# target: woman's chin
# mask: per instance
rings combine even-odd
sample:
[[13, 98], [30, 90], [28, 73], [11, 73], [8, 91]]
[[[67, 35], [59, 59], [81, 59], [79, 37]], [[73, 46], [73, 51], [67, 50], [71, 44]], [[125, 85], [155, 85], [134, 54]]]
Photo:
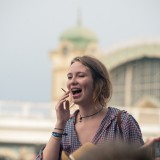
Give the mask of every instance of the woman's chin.
[[77, 99], [73, 99], [73, 103], [77, 105], [80, 105], [82, 101], [81, 100], [80, 98], [75, 98]]

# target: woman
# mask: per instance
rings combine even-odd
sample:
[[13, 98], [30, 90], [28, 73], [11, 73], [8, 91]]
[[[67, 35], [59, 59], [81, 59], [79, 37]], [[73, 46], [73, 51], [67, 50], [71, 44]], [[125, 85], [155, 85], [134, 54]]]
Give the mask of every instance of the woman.
[[[116, 141], [121, 141], [121, 133], [118, 124], [117, 116], [120, 110], [112, 107], [107, 106], [107, 102], [111, 99], [112, 88], [108, 72], [105, 66], [97, 59], [92, 57], [86, 56], [77, 57], [72, 60], [67, 76], [67, 87], [68, 89], [60, 99], [58, 103], [55, 108], [57, 117], [57, 121], [56, 123], [50, 139], [43, 151], [36, 159], [54, 160], [58, 160], [60, 158], [61, 150], [65, 151], [66, 153], [70, 154], [72, 153], [85, 144], [89, 142], [95, 144], [99, 144]], [[142, 137], [141, 131], [138, 124], [134, 118], [130, 114], [126, 112], [122, 112], [121, 117], [121, 126], [123, 134], [123, 138], [124, 142], [134, 144], [140, 146], [144, 144]], [[74, 104], [78, 105], [79, 109], [75, 111], [73, 115], [70, 115], [69, 101], [67, 99], [70, 95], [73, 100]]]

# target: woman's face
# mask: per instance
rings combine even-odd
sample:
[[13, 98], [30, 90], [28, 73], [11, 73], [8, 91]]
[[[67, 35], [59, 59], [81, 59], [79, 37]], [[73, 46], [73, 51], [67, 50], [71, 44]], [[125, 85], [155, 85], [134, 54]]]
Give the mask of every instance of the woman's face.
[[93, 94], [93, 80], [91, 72], [89, 68], [85, 66], [80, 62], [74, 62], [70, 67], [67, 76], [68, 80], [67, 83], [67, 87], [70, 91], [72, 97], [75, 104], [84, 104], [89, 102], [90, 104], [93, 100], [92, 96]]

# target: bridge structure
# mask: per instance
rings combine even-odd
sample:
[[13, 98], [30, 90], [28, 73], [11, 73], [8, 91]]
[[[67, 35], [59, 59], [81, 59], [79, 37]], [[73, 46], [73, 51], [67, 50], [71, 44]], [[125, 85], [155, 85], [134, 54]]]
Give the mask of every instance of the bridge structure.
[[[5, 153], [5, 155], [10, 156], [14, 159], [19, 159], [24, 156], [28, 160], [32, 159], [37, 153], [37, 149], [46, 144], [50, 137], [56, 121], [56, 117], [54, 109], [55, 103], [34, 103], [30, 102], [8, 101], [0, 101], [0, 155]], [[140, 126], [144, 140], [150, 137], [154, 137], [160, 135], [160, 108], [152, 108], [146, 107], [148, 108], [128, 107], [117, 107], [119, 108], [128, 111], [138, 122]], [[26, 155], [31, 157], [27, 158]]]

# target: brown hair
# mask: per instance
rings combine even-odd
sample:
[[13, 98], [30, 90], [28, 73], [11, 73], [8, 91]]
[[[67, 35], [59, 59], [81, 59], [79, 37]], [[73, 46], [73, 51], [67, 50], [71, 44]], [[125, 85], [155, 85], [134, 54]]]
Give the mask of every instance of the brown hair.
[[75, 62], [77, 61], [82, 63], [84, 65], [90, 69], [93, 78], [94, 86], [93, 99], [95, 104], [99, 103], [103, 106], [106, 106], [106, 103], [110, 100], [112, 92], [112, 87], [108, 71], [107, 70], [107, 69], [102, 62], [97, 59], [93, 57], [87, 56], [82, 56], [80, 57], [76, 57], [71, 61], [71, 65]]

